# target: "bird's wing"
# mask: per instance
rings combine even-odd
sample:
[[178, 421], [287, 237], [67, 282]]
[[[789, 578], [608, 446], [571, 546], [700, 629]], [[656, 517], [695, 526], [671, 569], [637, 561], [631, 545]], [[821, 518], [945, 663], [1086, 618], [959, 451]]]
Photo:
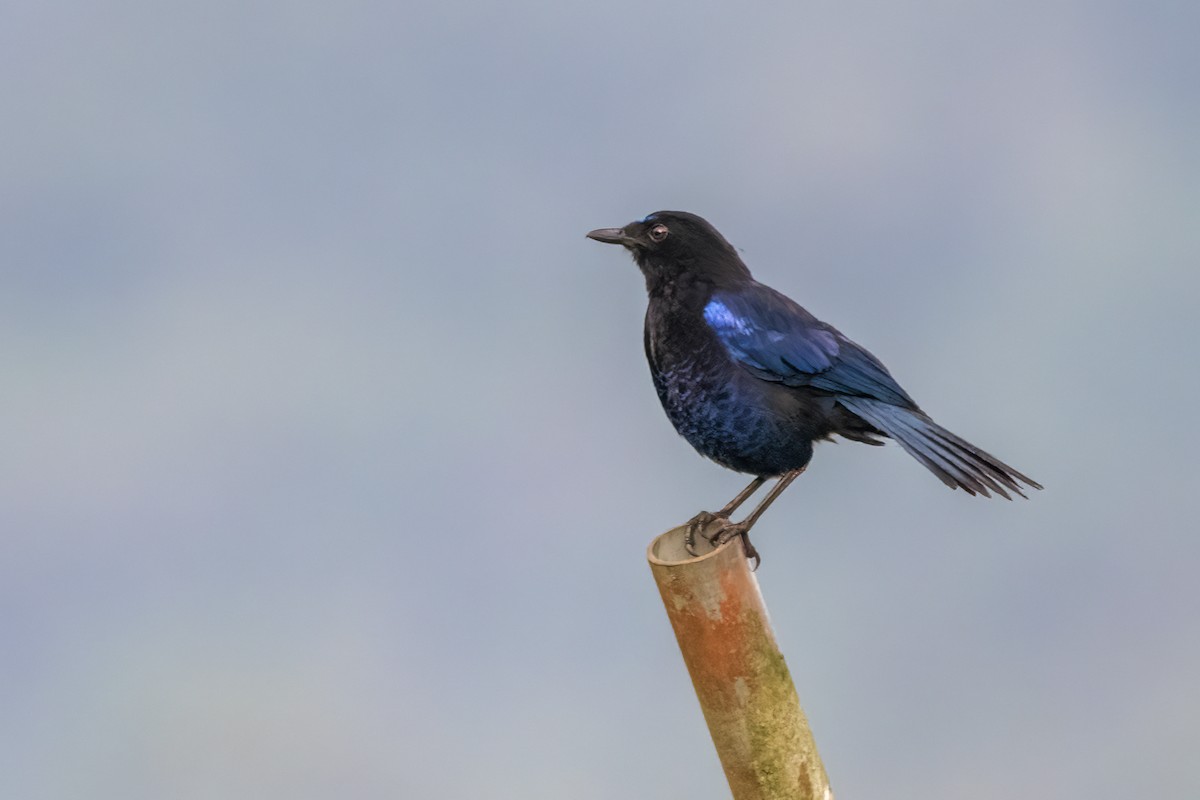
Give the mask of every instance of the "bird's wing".
[[731, 357], [759, 378], [792, 386], [807, 386], [839, 394], [870, 398], [899, 406], [917, 408], [915, 403], [874, 356], [785, 296], [766, 286], [754, 283], [733, 291], [723, 290], [714, 293], [704, 309], [704, 318]]

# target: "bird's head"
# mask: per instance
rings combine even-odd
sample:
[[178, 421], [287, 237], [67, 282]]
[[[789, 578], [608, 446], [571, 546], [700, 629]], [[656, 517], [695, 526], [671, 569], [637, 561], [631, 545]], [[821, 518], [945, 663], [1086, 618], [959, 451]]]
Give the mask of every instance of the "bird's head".
[[697, 215], [678, 211], [659, 211], [619, 228], [596, 229], [588, 233], [587, 237], [597, 241], [624, 246], [631, 254], [646, 278], [648, 288], [651, 292], [674, 283], [684, 277], [720, 285], [750, 279], [750, 274], [735, 250], [713, 226]]

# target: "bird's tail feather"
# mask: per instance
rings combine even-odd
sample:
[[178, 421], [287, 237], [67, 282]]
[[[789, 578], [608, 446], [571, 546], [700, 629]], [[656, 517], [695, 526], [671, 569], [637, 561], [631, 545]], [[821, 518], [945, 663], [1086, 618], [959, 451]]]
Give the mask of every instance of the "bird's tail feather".
[[867, 398], [839, 397], [838, 401], [854, 413], [893, 439], [951, 488], [962, 488], [970, 494], [989, 496], [992, 491], [1010, 500], [1009, 490], [1025, 498], [1020, 483], [1039, 490], [1042, 486], [1018, 471], [938, 425], [922, 412]]

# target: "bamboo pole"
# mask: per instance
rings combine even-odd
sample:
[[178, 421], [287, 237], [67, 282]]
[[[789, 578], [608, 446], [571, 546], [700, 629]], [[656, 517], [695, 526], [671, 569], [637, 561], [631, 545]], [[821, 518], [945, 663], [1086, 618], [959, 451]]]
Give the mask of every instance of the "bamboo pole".
[[689, 556], [683, 544], [685, 527], [676, 528], [657, 537], [649, 546], [647, 556], [733, 796], [735, 800], [833, 800], [825, 772], [785, 662], [777, 646], [759, 588], [738, 538], [698, 557]]

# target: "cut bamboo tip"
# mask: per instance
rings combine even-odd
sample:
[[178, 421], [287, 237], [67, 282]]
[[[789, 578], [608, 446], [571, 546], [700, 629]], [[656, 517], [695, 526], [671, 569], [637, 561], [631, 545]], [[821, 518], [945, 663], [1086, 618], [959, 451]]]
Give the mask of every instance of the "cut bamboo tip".
[[692, 557], [685, 548], [685, 525], [666, 532], [650, 543], [647, 556], [721, 763], [735, 800], [833, 800], [829, 783], [787, 667], [771, 629], [765, 604], [738, 537], [714, 549], [698, 536], [696, 548], [709, 551]]

